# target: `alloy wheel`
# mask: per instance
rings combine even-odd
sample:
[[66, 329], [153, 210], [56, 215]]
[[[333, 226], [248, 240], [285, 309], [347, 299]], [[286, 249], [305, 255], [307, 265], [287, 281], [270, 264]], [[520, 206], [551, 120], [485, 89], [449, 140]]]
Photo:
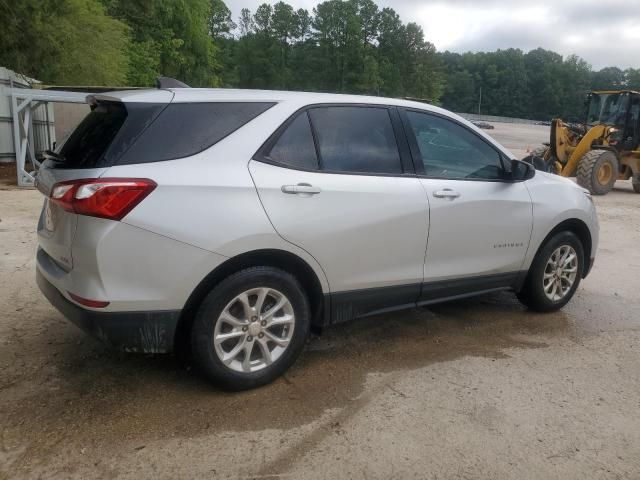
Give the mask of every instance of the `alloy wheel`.
[[223, 364], [232, 370], [244, 373], [254, 372], [267, 367], [280, 358], [287, 349], [291, 341], [295, 325], [295, 315], [291, 302], [283, 293], [271, 288], [262, 287], [248, 290], [238, 295], [226, 305], [216, 322], [213, 339], [215, 352]]
[[544, 292], [548, 299], [554, 302], [558, 302], [566, 296], [573, 286], [576, 280], [578, 265], [578, 257], [574, 248], [569, 245], [562, 245], [553, 251], [546, 264], [543, 276], [543, 286]]

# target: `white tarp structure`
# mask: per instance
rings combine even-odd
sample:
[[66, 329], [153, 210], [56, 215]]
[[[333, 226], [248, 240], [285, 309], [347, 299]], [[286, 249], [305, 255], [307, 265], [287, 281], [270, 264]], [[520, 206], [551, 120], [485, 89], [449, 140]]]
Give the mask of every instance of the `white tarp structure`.
[[[36, 151], [52, 147], [55, 140], [55, 133], [53, 129], [53, 114], [48, 105], [52, 102], [85, 103], [87, 93], [35, 89], [29, 88], [30, 84], [39, 82], [17, 75], [11, 71], [0, 67], [0, 76], [4, 81], [0, 81], [0, 105], [6, 105], [10, 107], [10, 117], [5, 115], [3, 126], [11, 124], [12, 136], [0, 134], [0, 151], [14, 152], [17, 169], [17, 182], [19, 186], [32, 186], [40, 163], [36, 156]], [[40, 135], [34, 137], [34, 132], [38, 126]], [[13, 149], [9, 144], [12, 139]]]

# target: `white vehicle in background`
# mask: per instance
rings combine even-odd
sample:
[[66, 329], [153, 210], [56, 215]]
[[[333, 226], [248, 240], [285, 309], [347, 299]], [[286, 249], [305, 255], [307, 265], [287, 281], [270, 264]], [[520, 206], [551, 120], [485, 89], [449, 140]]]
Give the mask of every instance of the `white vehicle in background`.
[[590, 194], [567, 179], [535, 171], [466, 120], [442, 109], [420, 103], [386, 98], [288, 92], [177, 88], [109, 93], [87, 97], [93, 109], [66, 142], [48, 156], [36, 180], [45, 200], [38, 227], [37, 280], [46, 297], [69, 319], [99, 339], [128, 351], [167, 352], [187, 340], [199, 366], [209, 378], [230, 389], [250, 388], [270, 382], [284, 372], [300, 354], [311, 326], [323, 327], [350, 319], [506, 289], [515, 291], [524, 304], [536, 311], [554, 311], [567, 303], [592, 266], [598, 242], [598, 223]]

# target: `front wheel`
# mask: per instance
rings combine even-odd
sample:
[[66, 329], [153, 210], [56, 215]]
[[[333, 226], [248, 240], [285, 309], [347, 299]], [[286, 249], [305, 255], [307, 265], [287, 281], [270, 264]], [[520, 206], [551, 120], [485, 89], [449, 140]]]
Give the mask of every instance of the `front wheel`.
[[522, 290], [518, 293], [518, 297], [521, 302], [532, 310], [542, 312], [554, 311], [563, 307], [573, 296], [581, 280], [584, 267], [584, 260], [583, 247], [577, 236], [573, 232], [566, 231], [558, 233], [546, 242], [535, 257]]
[[603, 195], [611, 191], [618, 176], [618, 161], [615, 154], [609, 150], [591, 150], [581, 158], [577, 169], [576, 176], [577, 183], [584, 188], [588, 189], [593, 195]]
[[194, 357], [198, 365], [208, 378], [227, 389], [238, 390], [253, 388], [269, 383], [286, 371], [294, 362], [302, 350], [310, 329], [310, 309], [308, 300], [297, 279], [288, 273], [274, 267], [252, 267], [233, 274], [216, 286], [205, 299], [196, 315], [191, 333]]

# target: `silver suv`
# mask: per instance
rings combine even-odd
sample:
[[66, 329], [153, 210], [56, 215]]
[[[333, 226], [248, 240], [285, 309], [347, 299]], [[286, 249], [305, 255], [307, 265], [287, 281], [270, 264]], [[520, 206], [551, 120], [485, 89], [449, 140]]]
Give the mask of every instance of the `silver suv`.
[[219, 384], [232, 389], [251, 388], [274, 380], [295, 361], [312, 326], [322, 327], [351, 319], [509, 288], [532, 310], [549, 311], [563, 307], [591, 268], [598, 241], [598, 223], [590, 195], [569, 180], [533, 170], [469, 122], [443, 109], [415, 102], [383, 98], [287, 92], [176, 88], [112, 93], [87, 97], [92, 111], [65, 142], [49, 154], [37, 177], [37, 186], [46, 197], [38, 226], [37, 281], [46, 298], [74, 323], [105, 342], [130, 352], [167, 352], [186, 341], [203, 372]]

